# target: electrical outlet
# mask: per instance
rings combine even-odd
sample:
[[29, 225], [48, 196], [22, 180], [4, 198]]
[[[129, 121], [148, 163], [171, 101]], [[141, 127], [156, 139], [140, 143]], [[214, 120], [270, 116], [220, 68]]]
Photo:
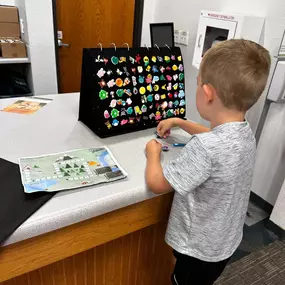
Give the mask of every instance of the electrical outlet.
[[180, 38], [180, 44], [188, 46], [186, 45], [188, 45], [189, 37], [189, 31], [183, 31], [185, 30], [181, 31]]
[[179, 44], [180, 42], [180, 31], [176, 29], [174, 31], [174, 40], [175, 44]]

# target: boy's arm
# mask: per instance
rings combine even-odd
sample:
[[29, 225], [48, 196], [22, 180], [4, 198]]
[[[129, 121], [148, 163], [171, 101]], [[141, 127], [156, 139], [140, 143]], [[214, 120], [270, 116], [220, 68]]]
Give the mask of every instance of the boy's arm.
[[157, 140], [153, 140], [148, 143], [146, 150], [147, 157], [146, 174], [146, 182], [148, 187], [152, 192], [156, 194], [160, 194], [168, 192], [172, 190], [171, 186], [165, 178], [163, 172], [163, 171], [160, 160], [161, 150], [161, 144], [156, 141]]
[[192, 135], [202, 133], [211, 131], [209, 130], [211, 129], [204, 126], [197, 123], [186, 120], [184, 120], [180, 118], [174, 118], [174, 124], [182, 129]]
[[210, 128], [208, 128], [202, 125], [190, 121], [184, 120], [180, 118], [172, 118], [170, 119], [164, 120], [160, 122], [157, 128], [157, 131], [160, 136], [164, 138], [168, 137], [172, 128], [176, 126], [180, 127], [182, 129], [187, 132], [191, 135], [202, 133], [211, 131], [210, 130]]

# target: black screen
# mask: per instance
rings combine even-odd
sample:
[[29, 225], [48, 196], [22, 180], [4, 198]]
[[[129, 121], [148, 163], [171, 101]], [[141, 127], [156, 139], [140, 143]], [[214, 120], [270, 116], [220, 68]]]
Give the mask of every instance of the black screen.
[[163, 47], [166, 45], [168, 45], [170, 47], [174, 46], [174, 32], [173, 23], [167, 23], [163, 24], [150, 24], [151, 38], [152, 47], [154, 47], [156, 45], [159, 47]]

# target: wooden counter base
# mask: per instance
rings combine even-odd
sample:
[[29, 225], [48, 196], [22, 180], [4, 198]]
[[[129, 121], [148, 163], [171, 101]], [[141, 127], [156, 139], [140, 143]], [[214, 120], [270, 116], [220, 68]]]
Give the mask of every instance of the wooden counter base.
[[169, 193], [95, 218], [37, 237], [8, 246], [0, 249], [0, 285], [82, 285], [145, 285], [170, 284], [170, 277], [173, 267], [173, 260], [171, 250], [164, 242], [165, 231], [173, 194]]

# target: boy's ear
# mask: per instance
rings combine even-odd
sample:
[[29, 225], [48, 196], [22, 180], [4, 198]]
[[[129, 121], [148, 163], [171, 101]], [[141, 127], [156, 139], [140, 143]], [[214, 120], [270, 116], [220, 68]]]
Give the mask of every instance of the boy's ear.
[[214, 87], [212, 85], [208, 84], [204, 84], [203, 87], [203, 91], [204, 89], [206, 103], [211, 103], [214, 99], [216, 95], [216, 91]]

